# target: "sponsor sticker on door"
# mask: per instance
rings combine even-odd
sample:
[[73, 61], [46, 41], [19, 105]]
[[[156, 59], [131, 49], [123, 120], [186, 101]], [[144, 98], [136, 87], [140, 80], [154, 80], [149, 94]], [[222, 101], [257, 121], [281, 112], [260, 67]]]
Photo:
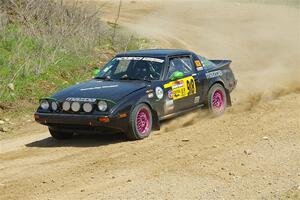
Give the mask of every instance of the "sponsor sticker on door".
[[164, 85], [164, 88], [171, 88], [172, 90], [172, 94], [173, 100], [181, 99], [190, 96], [188, 95], [192, 95], [196, 94], [196, 86], [194, 78], [191, 76], [184, 78], [174, 81], [172, 81]]

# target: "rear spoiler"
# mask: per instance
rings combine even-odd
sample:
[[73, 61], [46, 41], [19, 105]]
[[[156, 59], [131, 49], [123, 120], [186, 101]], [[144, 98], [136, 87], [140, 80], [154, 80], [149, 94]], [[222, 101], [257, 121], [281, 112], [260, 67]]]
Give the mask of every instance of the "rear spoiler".
[[216, 67], [219, 67], [217, 68], [222, 67], [228, 65], [230, 65], [232, 61], [230, 60], [208, 60], [210, 61], [216, 65]]

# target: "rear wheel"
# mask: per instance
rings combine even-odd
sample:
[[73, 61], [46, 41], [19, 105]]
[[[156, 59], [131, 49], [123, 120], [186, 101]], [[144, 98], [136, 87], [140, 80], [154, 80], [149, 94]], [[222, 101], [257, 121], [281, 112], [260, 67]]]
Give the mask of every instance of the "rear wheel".
[[49, 128], [49, 131], [52, 137], [58, 140], [64, 140], [69, 139], [73, 137], [74, 133], [70, 132], [65, 132], [59, 131]]
[[224, 113], [227, 106], [227, 103], [226, 98], [227, 100], [226, 93], [224, 87], [220, 84], [214, 84], [210, 89], [207, 96], [207, 104], [210, 110], [213, 114], [213, 115], [218, 116], [222, 115]]
[[146, 104], [142, 103], [138, 105], [132, 110], [132, 111], [130, 115], [130, 121], [129, 119], [130, 125], [130, 129], [126, 134], [129, 139], [133, 140], [137, 140], [142, 139], [149, 136], [152, 128], [152, 114], [150, 108]]

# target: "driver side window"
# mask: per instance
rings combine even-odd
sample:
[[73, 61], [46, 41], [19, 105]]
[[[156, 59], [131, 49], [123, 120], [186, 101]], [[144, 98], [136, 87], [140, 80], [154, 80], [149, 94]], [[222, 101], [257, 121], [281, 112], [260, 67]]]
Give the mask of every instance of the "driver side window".
[[188, 76], [193, 74], [194, 72], [195, 74], [195, 70], [190, 58], [191, 57], [184, 56], [186, 57], [179, 57], [171, 58], [169, 64], [169, 69], [167, 77], [168, 77], [170, 80], [174, 72], [182, 72], [184, 76]]

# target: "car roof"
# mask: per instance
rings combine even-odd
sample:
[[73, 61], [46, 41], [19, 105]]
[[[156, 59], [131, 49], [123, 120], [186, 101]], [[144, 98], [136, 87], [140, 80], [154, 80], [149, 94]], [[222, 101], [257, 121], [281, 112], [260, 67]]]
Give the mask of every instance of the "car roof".
[[117, 57], [130, 56], [137, 56], [154, 57], [162, 57], [171, 56], [182, 55], [191, 54], [191, 52], [187, 50], [173, 49], [147, 49], [145, 50], [129, 51], [120, 53], [116, 55]]

